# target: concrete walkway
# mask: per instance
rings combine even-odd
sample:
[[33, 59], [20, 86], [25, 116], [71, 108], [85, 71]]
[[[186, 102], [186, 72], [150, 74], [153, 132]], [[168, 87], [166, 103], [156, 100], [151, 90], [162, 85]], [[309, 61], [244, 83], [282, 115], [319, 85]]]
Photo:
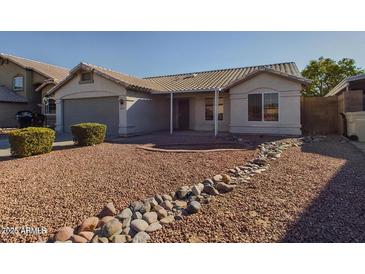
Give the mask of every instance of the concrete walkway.
[[[53, 148], [58, 148], [73, 145], [72, 135], [68, 134], [64, 134], [56, 136], [56, 140], [53, 145]], [[11, 156], [10, 151], [10, 145], [8, 141], [8, 138], [0, 138], [0, 161], [2, 157], [3, 158]]]

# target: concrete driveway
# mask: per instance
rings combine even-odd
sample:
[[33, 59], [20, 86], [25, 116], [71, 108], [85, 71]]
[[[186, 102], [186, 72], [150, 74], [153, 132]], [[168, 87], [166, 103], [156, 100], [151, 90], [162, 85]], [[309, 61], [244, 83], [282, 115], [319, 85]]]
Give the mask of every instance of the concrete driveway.
[[[73, 145], [72, 135], [68, 134], [64, 134], [56, 136], [56, 140], [53, 145], [53, 148], [55, 148]], [[3, 158], [11, 156], [10, 151], [10, 145], [8, 141], [8, 138], [0, 138], [0, 161], [2, 157]]]

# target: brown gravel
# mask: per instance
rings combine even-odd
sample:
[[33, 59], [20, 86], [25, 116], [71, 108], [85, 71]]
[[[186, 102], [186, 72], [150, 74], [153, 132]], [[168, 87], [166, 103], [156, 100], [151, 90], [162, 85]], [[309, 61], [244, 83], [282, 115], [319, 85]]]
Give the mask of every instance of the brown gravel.
[[166, 193], [186, 184], [190, 185], [198, 182], [205, 178], [245, 162], [253, 157], [255, 150], [218, 152], [210, 153], [170, 153], [150, 152], [138, 149], [132, 144], [115, 144], [105, 143], [94, 147], [72, 148], [56, 151], [43, 155], [5, 161], [0, 161], [0, 227], [45, 226], [49, 233], [41, 237], [5, 234], [0, 234], [0, 242], [28, 242], [44, 240], [59, 227], [77, 225], [86, 218], [97, 214], [108, 201], [112, 200], [118, 209], [127, 206], [129, 202], [148, 197], [157, 193]]
[[190, 216], [183, 220], [165, 227], [161, 230], [152, 234], [152, 240], [156, 242], [365, 242], [365, 157], [349, 143], [340, 143], [331, 137], [327, 141], [313, 144], [305, 144], [303, 148], [291, 148], [283, 153], [280, 159], [271, 163], [271, 168], [263, 174], [257, 175], [249, 183], [239, 186], [232, 192], [216, 198], [209, 205], [205, 205], [200, 213]]

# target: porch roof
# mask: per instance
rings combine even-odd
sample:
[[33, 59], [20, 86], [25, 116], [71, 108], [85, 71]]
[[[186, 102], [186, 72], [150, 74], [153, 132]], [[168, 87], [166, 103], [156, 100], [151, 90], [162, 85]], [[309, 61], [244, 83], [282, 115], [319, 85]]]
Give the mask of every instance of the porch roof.
[[351, 82], [365, 80], [365, 74], [361, 74], [359, 75], [348, 77], [344, 79], [331, 90], [324, 96], [327, 97], [332, 96], [337, 94], [343, 90], [350, 85]]

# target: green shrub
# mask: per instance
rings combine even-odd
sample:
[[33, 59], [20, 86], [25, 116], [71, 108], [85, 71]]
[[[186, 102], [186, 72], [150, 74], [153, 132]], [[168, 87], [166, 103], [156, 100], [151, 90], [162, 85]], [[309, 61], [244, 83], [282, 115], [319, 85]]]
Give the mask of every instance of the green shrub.
[[26, 128], [15, 130], [8, 133], [9, 137], [9, 141], [11, 149], [11, 155], [18, 157], [26, 157], [34, 155], [42, 154], [50, 152], [52, 150], [52, 146], [55, 139], [55, 131], [51, 129], [47, 128], [37, 127], [29, 127]]
[[96, 123], [79, 123], [81, 124], [76, 124], [71, 126], [71, 130], [75, 144], [77, 144], [83, 146], [89, 146], [98, 144], [103, 143], [103, 142], [105, 138], [107, 125]]

